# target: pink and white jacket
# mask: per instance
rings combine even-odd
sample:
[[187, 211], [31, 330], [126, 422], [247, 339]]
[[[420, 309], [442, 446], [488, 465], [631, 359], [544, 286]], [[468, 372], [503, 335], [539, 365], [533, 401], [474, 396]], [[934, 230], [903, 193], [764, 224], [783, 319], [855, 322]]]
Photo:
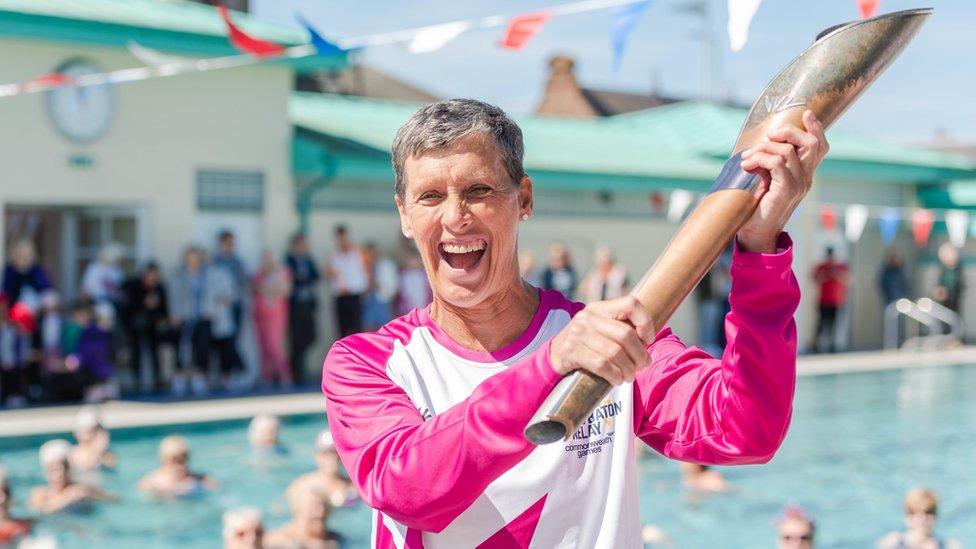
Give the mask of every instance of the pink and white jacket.
[[549, 342], [583, 306], [553, 291], [541, 291], [539, 308], [524, 334], [508, 346], [490, 353], [470, 351], [453, 342], [421, 308], [393, 321], [376, 332], [347, 337], [334, 344], [325, 361], [323, 383], [329, 424], [342, 460], [364, 501], [374, 509], [373, 546], [378, 548], [641, 547], [636, 456], [637, 438], [672, 459], [710, 464], [747, 464], [768, 462], [783, 440], [790, 421], [795, 380], [796, 332], [793, 316], [799, 301], [799, 288], [791, 270], [792, 244], [784, 232], [777, 254], [756, 254], [735, 250], [732, 263], [731, 312], [726, 319], [727, 346], [721, 360], [684, 344], [665, 326], [648, 347], [653, 362], [631, 383], [619, 384], [568, 442], [537, 447], [526, 441], [522, 430], [559, 379], [549, 363]]

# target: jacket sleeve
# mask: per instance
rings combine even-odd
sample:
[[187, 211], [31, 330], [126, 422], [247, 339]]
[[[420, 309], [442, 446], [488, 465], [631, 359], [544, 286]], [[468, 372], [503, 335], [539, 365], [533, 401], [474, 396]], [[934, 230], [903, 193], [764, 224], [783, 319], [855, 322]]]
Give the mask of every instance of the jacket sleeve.
[[481, 383], [466, 400], [425, 421], [403, 389], [388, 377], [383, 359], [368, 361], [367, 356], [383, 353], [355, 352], [358, 335], [348, 345], [342, 340], [333, 345], [325, 361], [322, 387], [325, 395], [328, 419], [341, 460], [367, 504], [405, 525], [424, 531], [439, 532], [472, 504], [492, 481], [525, 458], [535, 447], [524, 438], [523, 431], [530, 419], [560, 378], [549, 364], [549, 343], [514, 365]]
[[800, 296], [798, 285], [790, 266], [792, 259], [792, 242], [784, 232], [780, 237], [778, 253], [772, 254], [754, 254], [735, 249], [731, 266], [732, 287], [730, 297], [731, 311], [725, 319], [726, 348], [721, 359], [715, 359], [699, 348], [687, 347], [667, 328], [659, 332], [648, 349], [652, 359], [651, 366], [639, 373], [634, 385], [635, 432], [646, 443], [664, 455], [676, 459], [706, 464], [746, 464], [768, 462], [783, 441], [791, 418], [795, 379], [796, 349], [796, 328], [793, 318]]

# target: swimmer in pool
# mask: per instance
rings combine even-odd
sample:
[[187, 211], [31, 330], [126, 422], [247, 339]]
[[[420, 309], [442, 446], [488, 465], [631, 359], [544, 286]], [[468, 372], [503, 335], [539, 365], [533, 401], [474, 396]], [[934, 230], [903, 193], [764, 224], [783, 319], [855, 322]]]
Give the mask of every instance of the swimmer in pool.
[[315, 486], [323, 489], [328, 496], [330, 502], [333, 507], [344, 506], [358, 499], [356, 491], [350, 480], [342, 476], [341, 465], [331, 432], [323, 429], [317, 436], [315, 446], [315, 456], [316, 470], [302, 475], [294, 480], [287, 489], [286, 494], [289, 500], [293, 499], [291, 495], [306, 486]]
[[65, 440], [58, 439], [46, 442], [40, 447], [39, 455], [47, 485], [35, 487], [29, 497], [29, 505], [34, 511], [46, 514], [83, 508], [95, 501], [118, 501], [117, 497], [99, 488], [82, 483], [74, 482], [71, 476], [69, 457], [71, 445]]
[[279, 433], [280, 421], [276, 416], [265, 414], [261, 414], [254, 417], [250, 423], [248, 429], [248, 439], [253, 456], [269, 456], [287, 454], [287, 448], [279, 441]]
[[263, 529], [261, 512], [255, 508], [239, 508], [226, 511], [223, 515], [223, 526], [222, 533], [224, 549], [261, 549], [263, 545]]
[[815, 523], [800, 507], [786, 507], [777, 523], [778, 540], [777, 549], [812, 549], [814, 542]]
[[108, 431], [101, 425], [94, 407], [88, 406], [80, 411], [77, 417], [74, 435], [78, 442], [71, 450], [69, 459], [72, 470], [77, 471], [94, 471], [102, 469], [114, 469], [117, 464], [117, 457], [109, 450], [110, 442], [110, 436]]
[[341, 545], [341, 537], [327, 529], [327, 522], [332, 509], [328, 496], [324, 490], [315, 486], [307, 485], [297, 490], [290, 499], [292, 517], [290, 521], [278, 529], [268, 533], [264, 539], [264, 547], [271, 549], [338, 549]]
[[0, 466], [0, 546], [14, 545], [30, 533], [33, 524], [30, 520], [14, 518], [10, 513], [10, 508], [12, 504], [12, 493], [10, 484], [5, 471]]
[[684, 485], [691, 490], [699, 492], [723, 492], [728, 491], [729, 487], [727, 482], [721, 474], [708, 466], [704, 465], [682, 462], [681, 467]]
[[958, 541], [940, 539], [935, 533], [938, 505], [938, 497], [933, 491], [923, 487], [915, 487], [907, 493], [904, 502], [906, 531], [900, 532], [896, 531], [888, 534], [878, 541], [877, 545], [878, 549], [961, 549], [962, 545]]
[[219, 484], [209, 476], [189, 471], [189, 447], [185, 438], [177, 435], [173, 435], [164, 438], [160, 443], [158, 452], [160, 463], [159, 467], [143, 476], [140, 480], [138, 486], [141, 491], [158, 496], [171, 498], [189, 496], [216, 488]]

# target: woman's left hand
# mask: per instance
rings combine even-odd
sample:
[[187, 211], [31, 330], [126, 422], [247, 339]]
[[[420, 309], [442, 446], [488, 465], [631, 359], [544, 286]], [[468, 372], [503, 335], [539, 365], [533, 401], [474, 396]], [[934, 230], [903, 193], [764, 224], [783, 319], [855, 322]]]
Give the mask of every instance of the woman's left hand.
[[823, 126], [811, 110], [806, 110], [802, 118], [806, 131], [788, 125], [774, 129], [767, 134], [768, 140], [754, 146], [743, 152], [741, 166], [747, 172], [759, 174], [762, 179], [761, 184], [767, 189], [752, 216], [738, 232], [739, 245], [746, 251], [765, 253], [775, 253], [776, 242], [793, 212], [812, 185], [813, 173], [829, 149]]

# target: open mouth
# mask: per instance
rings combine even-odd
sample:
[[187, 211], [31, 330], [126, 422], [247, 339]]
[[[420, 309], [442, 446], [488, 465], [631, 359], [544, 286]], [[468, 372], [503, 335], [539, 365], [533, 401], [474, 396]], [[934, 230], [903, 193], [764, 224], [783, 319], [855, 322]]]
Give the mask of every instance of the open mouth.
[[481, 238], [473, 240], [462, 242], [455, 241], [451, 242], [442, 242], [439, 246], [439, 252], [442, 258], [448, 265], [454, 269], [467, 270], [476, 266], [484, 255], [487, 248], [487, 242]]

